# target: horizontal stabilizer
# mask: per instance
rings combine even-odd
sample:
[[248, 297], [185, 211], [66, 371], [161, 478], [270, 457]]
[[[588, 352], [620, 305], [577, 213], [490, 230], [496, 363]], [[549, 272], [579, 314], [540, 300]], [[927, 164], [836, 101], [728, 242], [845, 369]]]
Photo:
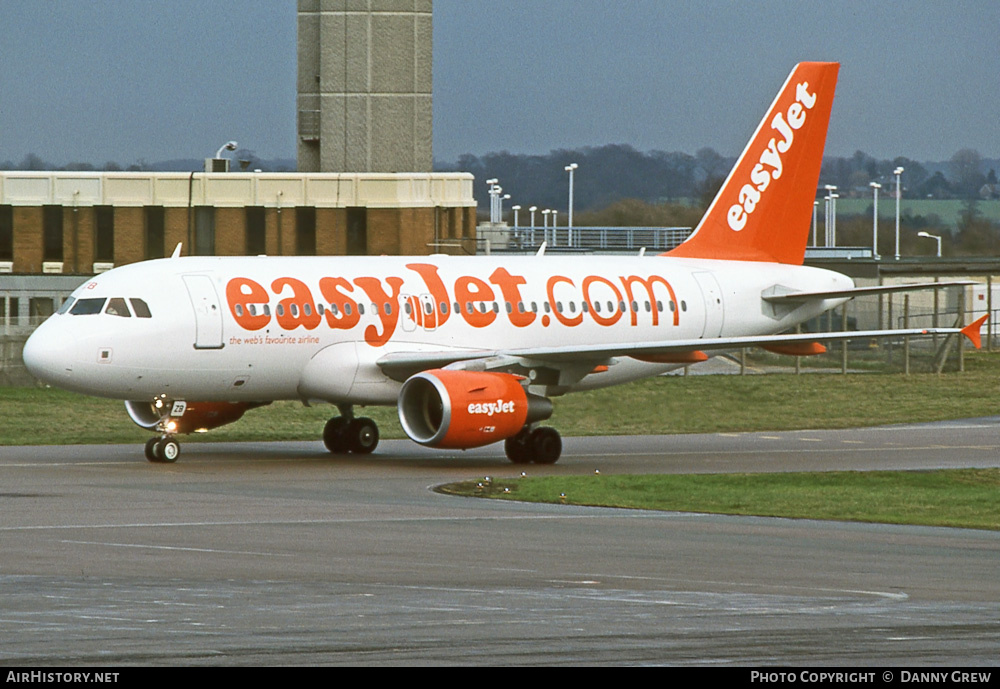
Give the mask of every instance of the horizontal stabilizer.
[[981, 284], [974, 281], [951, 281], [949, 282], [927, 283], [915, 283], [899, 285], [886, 285], [867, 287], [857, 287], [852, 289], [808, 292], [792, 292], [784, 294], [771, 294], [761, 296], [764, 300], [772, 303], [785, 302], [795, 302], [819, 299], [853, 298], [859, 296], [874, 295], [888, 293], [915, 291]]

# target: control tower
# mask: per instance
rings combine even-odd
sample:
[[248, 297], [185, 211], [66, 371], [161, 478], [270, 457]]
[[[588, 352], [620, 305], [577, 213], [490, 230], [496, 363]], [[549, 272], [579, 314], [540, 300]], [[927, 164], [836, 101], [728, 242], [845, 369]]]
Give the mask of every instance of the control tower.
[[298, 0], [298, 171], [303, 172], [430, 172], [432, 168], [432, 0]]

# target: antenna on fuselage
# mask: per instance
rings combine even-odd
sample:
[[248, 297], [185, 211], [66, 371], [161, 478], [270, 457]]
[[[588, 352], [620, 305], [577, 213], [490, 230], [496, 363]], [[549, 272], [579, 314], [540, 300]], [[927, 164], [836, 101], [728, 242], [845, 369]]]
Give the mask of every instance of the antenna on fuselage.
[[536, 254], [536, 256], [540, 257], [544, 255], [546, 247], [547, 247], [547, 242], [543, 241], [540, 246]]
[[180, 256], [182, 248], [182, 243], [178, 243], [170, 257], [171, 258], [176, 258]]

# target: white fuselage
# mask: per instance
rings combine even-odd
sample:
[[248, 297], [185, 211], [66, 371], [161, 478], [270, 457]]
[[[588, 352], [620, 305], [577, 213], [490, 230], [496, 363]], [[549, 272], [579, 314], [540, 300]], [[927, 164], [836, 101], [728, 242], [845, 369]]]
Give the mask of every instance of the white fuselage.
[[[515, 351], [583, 345], [778, 334], [844, 301], [840, 299], [811, 300], [776, 314], [761, 297], [767, 290], [816, 291], [851, 288], [851, 279], [832, 271], [783, 264], [660, 257], [436, 256], [428, 257], [194, 257], [163, 259], [120, 267], [87, 281], [72, 294], [74, 302], [40, 326], [25, 346], [24, 360], [35, 375], [54, 385], [94, 395], [130, 400], [158, 397], [208, 401], [319, 399], [340, 403], [394, 404], [401, 382], [385, 375], [376, 362], [389, 353], [454, 350]], [[677, 364], [652, 364], [621, 356], [605, 369], [583, 377], [570, 390], [607, 386], [673, 369]], [[133, 300], [141, 300], [149, 310], [141, 316]]]

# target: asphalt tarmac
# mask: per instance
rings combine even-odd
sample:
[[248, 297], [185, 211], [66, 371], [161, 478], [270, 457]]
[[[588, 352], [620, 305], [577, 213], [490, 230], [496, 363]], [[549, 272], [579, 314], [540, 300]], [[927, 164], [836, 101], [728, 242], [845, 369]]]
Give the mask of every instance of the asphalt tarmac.
[[[406, 441], [384, 441], [369, 458], [333, 458], [317, 443], [184, 444], [177, 465], [148, 464], [139, 446], [0, 447], [0, 666], [420, 664], [501, 665], [661, 664], [678, 665], [995, 665], [1000, 657], [1000, 532], [520, 504], [439, 495], [430, 488], [450, 480], [520, 474], [497, 447], [457, 453], [427, 450]], [[564, 439], [564, 456], [555, 466], [525, 468], [529, 474], [773, 471], [1000, 466], [1000, 417], [927, 425], [859, 430]]]

